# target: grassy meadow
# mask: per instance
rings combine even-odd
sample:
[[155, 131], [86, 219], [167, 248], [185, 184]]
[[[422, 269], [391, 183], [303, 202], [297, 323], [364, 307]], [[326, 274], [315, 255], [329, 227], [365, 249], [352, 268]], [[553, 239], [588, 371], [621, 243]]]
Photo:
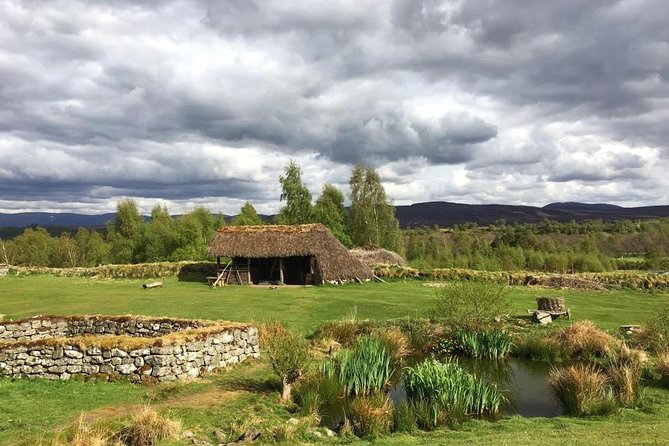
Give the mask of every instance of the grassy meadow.
[[[7, 319], [17, 319], [42, 314], [128, 314], [245, 321], [277, 320], [306, 335], [313, 332], [322, 322], [349, 318], [366, 319], [414, 318], [429, 316], [437, 290], [417, 281], [337, 286], [269, 288], [236, 286], [211, 289], [200, 281], [179, 281], [175, 278], [164, 278], [164, 288], [143, 290], [141, 280], [99, 280], [38, 275], [0, 277], [0, 312]], [[219, 428], [233, 441], [235, 434], [252, 425], [267, 429], [294, 416], [287, 408], [279, 404], [279, 383], [264, 360], [242, 364], [229, 371], [213, 374], [192, 383], [168, 384], [147, 387], [121, 382], [116, 383], [71, 381], [57, 382], [0, 379], [0, 445], [34, 445], [71, 426], [80, 415], [90, 422], [113, 423], [120, 416], [133, 413], [148, 403], [165, 414], [182, 420], [185, 429], [213, 442], [212, 429]], [[470, 421], [455, 430], [439, 430], [429, 433], [395, 434], [376, 440], [376, 444], [402, 445], [465, 444], [533, 445], [537, 443], [575, 445], [633, 444], [638, 445], [665, 444], [669, 434], [669, 391], [651, 387], [646, 390], [647, 401], [642, 411], [625, 409], [609, 417], [532, 419], [513, 417], [496, 422]], [[575, 320], [589, 319], [613, 333], [622, 324], [643, 324], [669, 302], [669, 294], [628, 291], [571, 291], [518, 287], [512, 289], [513, 313], [522, 316], [527, 308], [534, 308], [536, 295], [564, 296]], [[363, 444], [364, 440], [313, 438], [314, 442]], [[185, 440], [162, 445], [189, 445]], [[241, 419], [249, 419], [249, 426], [239, 425]], [[271, 441], [269, 433], [263, 440]]]

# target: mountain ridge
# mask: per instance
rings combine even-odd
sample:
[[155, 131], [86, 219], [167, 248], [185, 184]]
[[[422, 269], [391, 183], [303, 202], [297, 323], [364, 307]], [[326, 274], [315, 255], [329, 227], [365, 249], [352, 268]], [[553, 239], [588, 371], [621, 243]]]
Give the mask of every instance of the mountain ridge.
[[[547, 219], [562, 222], [600, 219], [605, 220], [620, 220], [625, 219], [640, 220], [669, 217], [669, 205], [662, 205], [635, 207], [625, 207], [603, 203], [592, 204], [575, 202], [551, 203], [541, 207], [522, 205], [484, 204], [471, 204], [437, 201], [396, 206], [396, 214], [402, 227], [442, 226], [446, 227], [458, 224], [473, 223], [484, 226], [503, 220], [507, 223], [537, 223]], [[93, 215], [85, 214], [67, 213], [29, 212], [28, 213], [0, 214], [0, 228], [19, 228], [32, 226], [74, 228], [78, 227], [95, 228], [102, 228], [115, 217], [115, 213], [109, 213]]]

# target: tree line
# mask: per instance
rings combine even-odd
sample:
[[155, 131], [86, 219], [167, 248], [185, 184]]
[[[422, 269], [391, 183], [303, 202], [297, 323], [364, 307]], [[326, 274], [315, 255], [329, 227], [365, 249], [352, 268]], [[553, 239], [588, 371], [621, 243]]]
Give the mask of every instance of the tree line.
[[377, 246], [403, 253], [403, 240], [394, 208], [388, 201], [378, 173], [373, 169], [357, 165], [353, 168], [349, 182], [350, 191], [350, 206], [346, 208], [344, 193], [333, 184], [324, 184], [320, 195], [315, 201], [303, 181], [300, 167], [291, 160], [280, 177], [282, 207], [273, 221], [263, 221], [250, 201], [246, 201], [238, 214], [228, 223], [222, 214], [215, 215], [202, 205], [175, 219], [164, 205], [155, 205], [148, 220], [141, 214], [136, 202], [130, 198], [118, 201], [115, 219], [107, 224], [105, 232], [80, 228], [74, 233], [64, 232], [59, 236], [52, 236], [43, 228], [26, 228], [23, 233], [11, 239], [0, 240], [0, 263], [23, 265], [59, 267], [92, 266], [111, 263], [138, 263], [162, 261], [203, 260], [207, 258], [206, 251], [217, 229], [225, 224], [242, 225], [322, 223], [347, 247], [369, 245]]
[[517, 224], [509, 225], [502, 222], [484, 228], [473, 225], [460, 225], [447, 230], [436, 228], [419, 228], [405, 231], [405, 256], [411, 265], [422, 268], [442, 268], [455, 267], [485, 270], [525, 270], [563, 273], [572, 272], [598, 272], [624, 269], [669, 270], [669, 218], [637, 222], [628, 220], [612, 222], [592, 221], [560, 223], [551, 220], [536, 224]]

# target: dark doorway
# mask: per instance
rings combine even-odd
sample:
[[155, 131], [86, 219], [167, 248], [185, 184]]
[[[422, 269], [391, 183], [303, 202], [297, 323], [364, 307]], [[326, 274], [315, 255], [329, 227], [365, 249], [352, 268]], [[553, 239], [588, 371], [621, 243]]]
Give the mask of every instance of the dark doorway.
[[254, 284], [280, 284], [283, 277], [283, 284], [294, 285], [301, 285], [313, 283], [312, 262], [312, 256], [291, 256], [293, 257], [273, 258], [265, 258], [251, 259], [250, 263], [251, 269], [251, 279]]

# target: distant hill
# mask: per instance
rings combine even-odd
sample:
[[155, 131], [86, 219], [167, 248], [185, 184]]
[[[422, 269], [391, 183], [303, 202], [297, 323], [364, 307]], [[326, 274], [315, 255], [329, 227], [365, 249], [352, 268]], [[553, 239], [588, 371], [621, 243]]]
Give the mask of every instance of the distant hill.
[[628, 208], [607, 204], [590, 204], [570, 202], [564, 203], [553, 203], [543, 207], [504, 205], [474, 205], [445, 202], [430, 202], [426, 203], [418, 203], [408, 206], [396, 206], [396, 214], [402, 227], [414, 227], [438, 225], [443, 227], [472, 222], [482, 226], [488, 225], [500, 220], [504, 220], [508, 223], [537, 223], [547, 219], [563, 222], [602, 219], [602, 220], [647, 219], [669, 217], [669, 206], [655, 206]]
[[104, 227], [108, 221], [113, 220], [116, 214], [112, 213], [93, 215], [70, 213], [55, 213], [31, 212], [29, 213], [5, 214], [0, 213], [0, 227], [16, 227], [39, 226], [43, 227], [52, 226], [67, 228], [85, 227], [90, 228]]
[[[404, 206], [396, 206], [396, 214], [402, 227], [440, 226], [445, 227], [467, 223], [475, 223], [482, 226], [489, 225], [501, 219], [509, 223], [537, 223], [547, 219], [563, 222], [599, 219], [610, 221], [623, 219], [638, 220], [669, 217], [669, 206], [654, 206], [629, 208], [608, 204], [590, 204], [573, 202], [559, 203], [552, 203], [543, 207], [492, 204], [488, 205], [476, 205], [446, 202], [427, 202]], [[15, 214], [0, 214], [0, 228], [20, 228], [31, 226], [74, 228], [80, 227], [101, 228], [109, 221], [114, 219], [115, 214], [88, 215], [71, 213], [19, 213]], [[273, 216], [262, 216], [268, 221]], [[227, 221], [232, 217], [226, 216]]]

